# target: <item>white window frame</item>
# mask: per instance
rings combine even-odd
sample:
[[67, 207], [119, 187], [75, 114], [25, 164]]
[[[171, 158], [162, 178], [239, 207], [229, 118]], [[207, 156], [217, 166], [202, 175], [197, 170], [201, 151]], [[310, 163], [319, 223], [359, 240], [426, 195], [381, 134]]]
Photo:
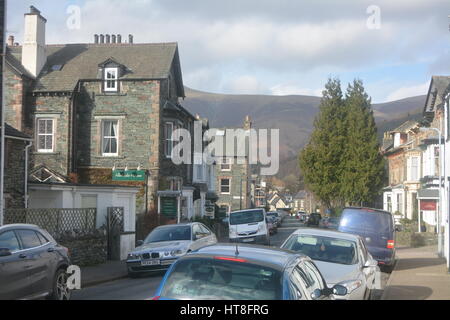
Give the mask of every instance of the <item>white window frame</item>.
[[[420, 179], [420, 157], [418, 156], [410, 156], [408, 160], [408, 181], [419, 181]], [[415, 160], [417, 161], [416, 166], [413, 167], [413, 161]], [[413, 173], [414, 172], [416, 173], [414, 177]], [[414, 171], [414, 167], [417, 170], [415, 171]]]
[[[172, 153], [174, 146], [174, 139], [173, 134], [175, 126], [174, 122], [169, 122], [169, 121], [164, 123], [164, 151], [166, 158], [172, 159]], [[169, 125], [171, 128], [169, 131], [168, 128]], [[169, 133], [170, 131], [170, 135], [169, 137]]]
[[[227, 172], [231, 171], [231, 169], [232, 163], [231, 158], [227, 158], [225, 157], [221, 159], [220, 163], [220, 167], [221, 171], [225, 171]], [[222, 167], [225, 166], [224, 165], [229, 167], [227, 168]]]
[[[36, 120], [36, 146], [37, 152], [42, 153], [54, 153], [55, 151], [55, 136], [56, 120], [55, 118], [47, 117], [38, 117]], [[52, 121], [52, 134], [44, 133], [45, 134], [39, 133], [39, 121]], [[41, 149], [39, 143], [39, 137], [42, 136], [52, 136], [52, 144], [51, 149]]]
[[[220, 185], [219, 183], [220, 193], [223, 194], [231, 194], [231, 180], [232, 180], [231, 178], [223, 177], [224, 178], [220, 178]], [[229, 191], [227, 192], [223, 192], [222, 189], [222, 181], [226, 179], [229, 180], [229, 184], [228, 185]]]
[[[107, 92], [117, 92], [118, 90], [118, 68], [105, 68], [104, 79], [104, 91]], [[111, 82], [112, 80], [114, 84], [114, 87], [109, 87], [109, 84], [107, 83]], [[114, 77], [112, 78], [108, 78], [109, 73], [113, 73]]]
[[[105, 119], [101, 121], [101, 153], [103, 157], [117, 157], [119, 154], [119, 136], [120, 124], [119, 120], [115, 119]], [[115, 137], [111, 136], [104, 136], [104, 127], [106, 122], [117, 123], [116, 135]], [[104, 151], [105, 143], [105, 139], [111, 139], [115, 138], [116, 140], [116, 153], [105, 153]]]

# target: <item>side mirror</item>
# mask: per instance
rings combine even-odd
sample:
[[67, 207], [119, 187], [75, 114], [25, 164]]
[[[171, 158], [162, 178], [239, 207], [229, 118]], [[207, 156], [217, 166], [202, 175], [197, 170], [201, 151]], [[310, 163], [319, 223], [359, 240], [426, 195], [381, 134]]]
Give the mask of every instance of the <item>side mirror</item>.
[[332, 289], [332, 293], [335, 295], [339, 296], [343, 296], [347, 295], [348, 290], [347, 289], [347, 288], [341, 285], [335, 285]]
[[369, 259], [369, 261], [368, 259], [363, 267], [364, 268], [374, 267], [378, 266], [378, 262], [377, 261], [373, 259]]
[[11, 251], [7, 248], [0, 248], [0, 257], [4, 257], [12, 255]]
[[143, 245], [144, 243], [144, 241], [143, 240], [139, 240], [138, 239], [137, 244], [138, 247]]

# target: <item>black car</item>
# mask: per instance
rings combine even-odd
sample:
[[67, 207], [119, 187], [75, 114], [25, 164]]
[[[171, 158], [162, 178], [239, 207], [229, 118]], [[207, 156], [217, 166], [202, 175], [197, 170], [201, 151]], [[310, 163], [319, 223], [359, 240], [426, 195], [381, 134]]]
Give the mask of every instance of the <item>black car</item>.
[[0, 226], [0, 300], [7, 300], [47, 298], [57, 300], [69, 300], [71, 293], [67, 286], [67, 275], [66, 271], [70, 263], [68, 253], [68, 249], [59, 245], [48, 232], [33, 225], [19, 224]]
[[322, 218], [322, 216], [318, 213], [311, 213], [306, 223], [307, 226], [316, 226], [318, 227], [320, 222]]
[[375, 260], [376, 259], [381, 267], [387, 271], [391, 271], [395, 263], [395, 229], [393, 217], [390, 212], [377, 209], [357, 207], [348, 207], [343, 210], [338, 229], [340, 231], [359, 235], [364, 239], [368, 250]]

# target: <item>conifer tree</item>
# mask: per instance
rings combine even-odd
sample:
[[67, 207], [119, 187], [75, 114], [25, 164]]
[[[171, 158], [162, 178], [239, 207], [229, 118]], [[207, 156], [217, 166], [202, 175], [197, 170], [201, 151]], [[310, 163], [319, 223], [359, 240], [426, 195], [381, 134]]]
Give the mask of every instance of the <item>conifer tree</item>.
[[322, 203], [329, 207], [335, 202], [340, 200], [341, 188], [340, 181], [342, 166], [342, 160], [345, 141], [345, 130], [343, 121], [346, 119], [343, 96], [339, 79], [329, 79], [323, 92], [323, 97], [319, 109], [319, 113], [316, 117], [314, 123], [314, 129], [312, 133], [310, 141], [301, 153], [299, 158], [299, 162], [305, 183], [308, 187]]

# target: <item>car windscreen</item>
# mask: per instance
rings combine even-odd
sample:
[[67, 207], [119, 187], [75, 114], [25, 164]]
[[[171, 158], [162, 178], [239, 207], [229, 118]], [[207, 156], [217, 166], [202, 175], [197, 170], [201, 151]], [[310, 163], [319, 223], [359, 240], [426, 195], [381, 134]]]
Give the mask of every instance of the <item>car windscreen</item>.
[[191, 240], [191, 226], [172, 226], [168, 227], [164, 226], [165, 227], [159, 227], [153, 230], [147, 237], [144, 242], [145, 244], [157, 242], [170, 241]]
[[282, 272], [265, 266], [243, 262], [239, 262], [215, 259], [201, 258], [193, 258], [178, 261], [165, 283], [162, 291], [160, 295], [166, 298], [182, 300], [279, 300], [282, 296], [282, 286], [281, 284]]
[[306, 255], [314, 260], [348, 265], [357, 264], [356, 243], [353, 241], [337, 238], [312, 235], [292, 235], [283, 247], [283, 248], [295, 251]]
[[259, 222], [264, 221], [264, 215], [262, 210], [250, 210], [248, 211], [244, 211], [234, 212], [230, 214], [230, 224], [233, 225], [246, 224]]
[[379, 212], [375, 211], [364, 210], [358, 209], [345, 209], [342, 215], [340, 222], [340, 227], [344, 228], [348, 228], [361, 229], [367, 232], [371, 232], [385, 234], [392, 232], [393, 226], [392, 216], [386, 213]]

